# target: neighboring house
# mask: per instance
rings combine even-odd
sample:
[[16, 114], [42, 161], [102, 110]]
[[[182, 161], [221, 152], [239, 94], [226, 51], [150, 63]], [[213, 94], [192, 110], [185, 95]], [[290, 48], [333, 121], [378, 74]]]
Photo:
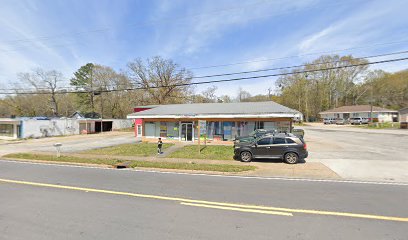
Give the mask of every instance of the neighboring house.
[[176, 104], [136, 107], [134, 113], [128, 115], [128, 119], [133, 119], [135, 124], [135, 130], [136, 136], [144, 138], [157, 138], [172, 139], [180, 141], [195, 141], [198, 137], [198, 120], [206, 120], [206, 130], [199, 129], [205, 132], [208, 140], [221, 141], [233, 140], [237, 136], [247, 135], [256, 129], [267, 129], [290, 132], [292, 128], [292, 122], [295, 117], [300, 117], [298, 111], [286, 107], [271, 101], [266, 102], [250, 102], [228, 103], [206, 103], [184, 104]]
[[75, 112], [70, 116], [68, 117], [71, 118], [78, 119], [85, 118], [85, 117], [81, 112], [77, 111]]
[[0, 139], [11, 140], [11, 139], [28, 138], [36, 138], [53, 136], [70, 135], [89, 133], [95, 133], [108, 131], [125, 128], [130, 128], [132, 124], [132, 121], [125, 119], [97, 119], [75, 118], [53, 118], [51, 119], [42, 117], [40, 118], [0, 118]]
[[398, 111], [394, 110], [387, 109], [375, 106], [372, 107], [372, 111], [373, 117], [371, 114], [371, 105], [354, 105], [352, 106], [344, 106], [332, 109], [325, 111], [319, 113], [322, 119], [327, 118], [340, 118], [347, 119], [357, 117], [367, 118], [370, 119], [372, 117], [374, 122], [398, 122]]
[[404, 108], [399, 110], [399, 121], [402, 122], [408, 122], [408, 107]]
[[297, 123], [302, 122], [304, 121], [303, 113], [302, 115], [302, 113], [298, 111], [295, 115], [293, 120], [295, 121], [293, 122], [299, 122]]

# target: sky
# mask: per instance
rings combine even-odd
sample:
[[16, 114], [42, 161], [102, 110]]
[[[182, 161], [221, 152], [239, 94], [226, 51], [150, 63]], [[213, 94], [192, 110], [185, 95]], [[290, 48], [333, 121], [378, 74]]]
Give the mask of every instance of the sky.
[[[340, 1], [322, 0], [199, 0], [159, 0], [155, 1], [119, 0], [0, 0], [0, 88], [5, 88], [18, 79], [18, 73], [40, 68], [62, 72], [67, 82], [62, 86], [68, 86], [73, 73], [81, 66], [90, 62], [113, 67], [116, 71], [126, 71], [127, 63], [137, 58], [147, 59], [156, 56], [172, 59], [179, 65], [192, 71], [197, 76], [298, 65], [316, 58], [324, 53], [344, 55], [349, 54], [358, 57], [408, 50], [408, 0], [344, 0]], [[267, 94], [270, 87], [274, 93], [276, 77], [217, 84], [217, 95], [229, 94], [236, 97], [239, 87], [253, 94]], [[408, 68], [408, 61], [371, 66], [370, 69], [382, 69], [393, 72]], [[193, 79], [193, 81], [204, 81], [229, 78], [228, 76], [208, 79]], [[202, 85], [195, 87], [197, 93], [212, 85]], [[254, 76], [249, 74], [232, 76], [237, 77]], [[388, 58], [402, 57], [396, 55]]]

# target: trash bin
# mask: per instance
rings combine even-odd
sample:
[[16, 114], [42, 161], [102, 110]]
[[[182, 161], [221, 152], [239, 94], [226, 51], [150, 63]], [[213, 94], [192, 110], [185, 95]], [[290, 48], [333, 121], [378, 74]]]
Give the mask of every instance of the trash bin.
[[400, 124], [400, 128], [403, 129], [408, 129], [408, 122], [401, 122]]

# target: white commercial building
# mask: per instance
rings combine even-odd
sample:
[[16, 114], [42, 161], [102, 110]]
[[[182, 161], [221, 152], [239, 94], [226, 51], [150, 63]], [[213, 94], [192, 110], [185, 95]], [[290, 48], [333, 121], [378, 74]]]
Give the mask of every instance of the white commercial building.
[[17, 118], [13, 119], [7, 118], [0, 118], [0, 139], [9, 140], [23, 138], [35, 138], [57, 136], [94, 133], [109, 131], [132, 127], [132, 121], [125, 119], [85, 119], [63, 118], [50, 119], [46, 118]]
[[398, 111], [394, 110], [387, 109], [375, 106], [365, 105], [354, 105], [352, 106], [344, 106], [324, 111], [319, 113], [322, 119], [328, 118], [345, 119], [360, 117], [369, 119], [373, 118], [373, 122], [398, 122]]

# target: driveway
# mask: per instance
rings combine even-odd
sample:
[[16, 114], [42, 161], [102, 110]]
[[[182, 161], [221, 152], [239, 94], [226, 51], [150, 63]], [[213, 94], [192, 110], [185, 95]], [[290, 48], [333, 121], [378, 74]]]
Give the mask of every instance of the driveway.
[[33, 139], [18, 141], [0, 142], [0, 156], [11, 153], [21, 152], [36, 151], [40, 151], [51, 152], [56, 151], [54, 144], [57, 143], [62, 143], [62, 152], [74, 152], [88, 150], [102, 147], [106, 147], [121, 144], [133, 143], [139, 141], [134, 137], [134, 133], [128, 132], [107, 132], [105, 133], [96, 134], [88, 135], [79, 135], [59, 137], [54, 137], [38, 139]]
[[308, 161], [321, 162], [330, 168], [343, 178], [365, 180], [373, 180], [380, 181], [387, 180], [408, 182], [408, 157], [407, 153], [408, 139], [408, 131], [400, 130], [382, 130], [362, 129], [353, 127], [343, 126], [339, 127], [335, 126], [327, 126], [315, 125], [302, 127], [305, 131], [305, 138], [308, 144], [309, 152], [310, 153]]

